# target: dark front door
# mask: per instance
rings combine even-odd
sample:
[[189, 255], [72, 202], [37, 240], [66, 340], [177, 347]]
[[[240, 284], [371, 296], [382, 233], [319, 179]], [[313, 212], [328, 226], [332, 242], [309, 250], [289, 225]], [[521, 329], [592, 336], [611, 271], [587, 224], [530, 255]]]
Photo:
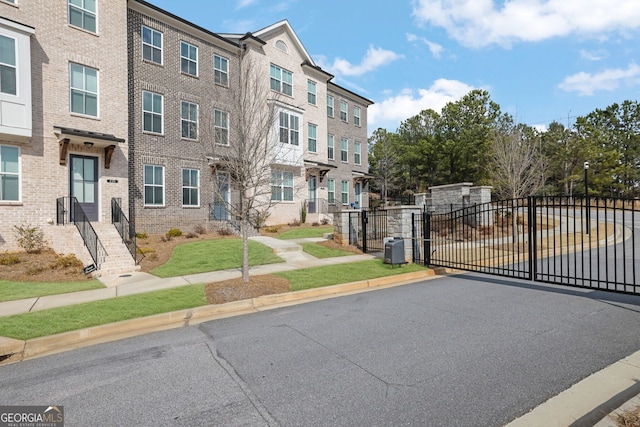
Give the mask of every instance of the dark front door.
[[70, 195], [78, 200], [87, 217], [91, 221], [98, 221], [99, 217], [98, 202], [98, 158], [82, 156], [70, 155], [70, 161], [71, 165], [70, 172]]

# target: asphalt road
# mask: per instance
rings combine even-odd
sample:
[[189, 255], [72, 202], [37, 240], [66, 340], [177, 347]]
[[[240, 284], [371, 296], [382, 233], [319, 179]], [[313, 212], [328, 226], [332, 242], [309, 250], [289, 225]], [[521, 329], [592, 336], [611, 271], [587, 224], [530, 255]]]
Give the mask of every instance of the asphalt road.
[[392, 425], [465, 426], [502, 426], [585, 377], [640, 349], [640, 297], [584, 289], [556, 287], [479, 275], [467, 275], [434, 280], [236, 317], [91, 347], [0, 367], [0, 405], [65, 405], [66, 426], [157, 426], [161, 425], [206, 426], [388, 426]]

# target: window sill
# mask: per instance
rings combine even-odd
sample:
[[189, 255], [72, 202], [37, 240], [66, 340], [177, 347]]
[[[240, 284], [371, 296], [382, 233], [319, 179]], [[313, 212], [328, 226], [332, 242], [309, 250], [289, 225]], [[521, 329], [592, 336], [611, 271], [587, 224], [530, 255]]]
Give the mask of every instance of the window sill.
[[164, 67], [163, 63], [158, 63], [154, 61], [147, 59], [143, 58], [142, 61], [144, 63], [150, 64], [151, 65], [158, 66], [164, 68]]
[[80, 31], [87, 34], [91, 35], [95, 37], [99, 37], [99, 35], [97, 32], [93, 32], [85, 29], [81, 27], [78, 27], [69, 23], [67, 23], [68, 28], [72, 28]]
[[154, 136], [158, 136], [162, 137], [166, 136], [162, 133], [157, 133], [149, 131], [147, 131], [143, 130], [142, 133], [146, 135]]
[[143, 205], [143, 208], [146, 209], [163, 209], [167, 207], [164, 205]]
[[0, 201], [0, 206], [23, 206], [23, 202], [19, 201]]
[[189, 73], [187, 73], [183, 71], [181, 71], [180, 74], [184, 76], [196, 79], [199, 79], [199, 76], [197, 75], [193, 75]]
[[88, 119], [96, 121], [101, 121], [101, 118], [97, 116], [93, 116], [79, 113], [71, 112], [70, 113], [71, 116], [76, 117]]
[[0, 1], [2, 4], [6, 4], [12, 6], [16, 8], [19, 8], [19, 5], [17, 4], [2, 0], [0, 0]]
[[201, 209], [201, 206], [197, 205], [182, 205], [182, 208], [185, 209]]

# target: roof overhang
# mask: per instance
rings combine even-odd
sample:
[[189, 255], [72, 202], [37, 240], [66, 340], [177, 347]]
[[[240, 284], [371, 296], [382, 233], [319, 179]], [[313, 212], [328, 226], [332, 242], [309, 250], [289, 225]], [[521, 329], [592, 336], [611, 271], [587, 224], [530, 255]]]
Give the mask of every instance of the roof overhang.
[[308, 160], [304, 160], [304, 164], [306, 172], [306, 179], [308, 182], [309, 176], [317, 174], [320, 176], [320, 181], [322, 181], [328, 172], [332, 169], [338, 168], [337, 166], [325, 163]]
[[118, 138], [113, 135], [71, 128], [59, 126], [54, 126], [54, 131], [59, 143], [59, 161], [61, 165], [66, 165], [69, 146], [71, 144], [83, 146], [88, 149], [92, 149], [93, 147], [104, 148], [104, 153], [105, 169], [109, 169], [112, 156], [116, 146], [126, 141], [122, 138]]
[[352, 171], [352, 178], [354, 182], [354, 183], [361, 182], [364, 184], [368, 183], [370, 180], [374, 178], [374, 176], [370, 174], [364, 172], [356, 171]]

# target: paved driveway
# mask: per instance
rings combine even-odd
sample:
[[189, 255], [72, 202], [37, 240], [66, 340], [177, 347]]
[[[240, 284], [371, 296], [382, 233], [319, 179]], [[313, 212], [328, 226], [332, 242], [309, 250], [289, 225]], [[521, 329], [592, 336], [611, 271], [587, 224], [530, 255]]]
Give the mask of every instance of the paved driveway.
[[441, 426], [498, 426], [507, 423], [585, 377], [640, 349], [640, 297], [526, 283], [485, 276], [462, 275], [210, 322], [202, 325], [163, 332], [0, 367], [0, 404], [64, 405], [68, 425], [281, 425], [304, 426], [327, 425], [361, 426], [418, 425]]

